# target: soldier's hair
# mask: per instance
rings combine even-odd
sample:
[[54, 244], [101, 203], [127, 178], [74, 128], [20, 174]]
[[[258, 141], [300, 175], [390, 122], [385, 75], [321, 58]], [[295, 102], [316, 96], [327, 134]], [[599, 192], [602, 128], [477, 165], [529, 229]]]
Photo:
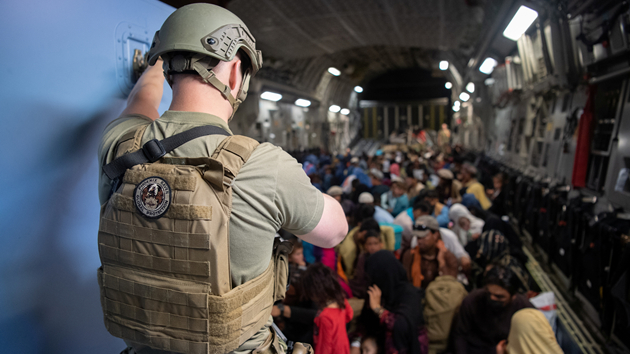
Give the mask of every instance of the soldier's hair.
[[311, 300], [320, 308], [326, 308], [331, 302], [336, 302], [340, 309], [345, 309], [345, 293], [338, 281], [337, 275], [328, 267], [320, 263], [314, 263], [307, 268], [306, 272], [302, 275], [300, 283], [302, 288], [301, 294], [303, 300]]

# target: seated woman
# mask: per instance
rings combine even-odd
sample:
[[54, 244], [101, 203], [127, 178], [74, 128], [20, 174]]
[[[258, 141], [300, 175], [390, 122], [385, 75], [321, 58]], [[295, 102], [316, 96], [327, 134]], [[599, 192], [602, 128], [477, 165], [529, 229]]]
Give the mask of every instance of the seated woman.
[[517, 291], [520, 293], [527, 293], [530, 289], [530, 274], [519, 260], [512, 255], [511, 246], [510, 242], [497, 230], [490, 230], [482, 233], [481, 236], [474, 241], [467, 244], [465, 248], [467, 252], [471, 255], [474, 265], [472, 273], [472, 282], [481, 286], [480, 282], [483, 278], [485, 273], [494, 266], [497, 265], [508, 268], [514, 273], [518, 281], [518, 286]]
[[497, 346], [500, 341], [507, 339], [513, 314], [524, 308], [534, 308], [524, 295], [517, 294], [519, 281], [513, 272], [508, 268], [500, 266], [494, 266], [486, 275], [484, 288], [472, 291], [463, 301], [455, 321], [454, 328], [455, 352], [459, 354], [494, 354]]
[[525, 308], [515, 313], [512, 318], [510, 330], [507, 341], [503, 340], [497, 345], [496, 350], [497, 354], [562, 354], [563, 352], [558, 343], [551, 327], [548, 321], [542, 312], [536, 309]]
[[472, 215], [468, 209], [463, 204], [454, 204], [449, 211], [449, 217], [454, 224], [452, 231], [457, 235], [462, 245], [465, 246], [471, 241], [477, 239], [482, 232], [484, 224], [483, 220]]
[[406, 272], [400, 263], [390, 251], [379, 251], [369, 257], [366, 266], [366, 272], [372, 283], [368, 290], [369, 298], [366, 302], [359, 320], [359, 334], [376, 338], [382, 345], [386, 354], [403, 353], [419, 353], [426, 354], [428, 350], [428, 339], [422, 312], [422, 306], [423, 292], [415, 287], [408, 281]]

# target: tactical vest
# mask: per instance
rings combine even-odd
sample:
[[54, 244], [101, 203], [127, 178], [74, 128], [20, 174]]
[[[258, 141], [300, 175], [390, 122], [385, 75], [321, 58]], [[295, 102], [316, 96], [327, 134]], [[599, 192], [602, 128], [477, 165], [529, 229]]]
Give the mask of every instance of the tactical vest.
[[[263, 327], [269, 318], [275, 300], [283, 299], [288, 272], [288, 248], [284, 245], [277, 245], [268, 267], [260, 276], [232, 289], [230, 261], [229, 222], [231, 211], [233, 181], [258, 144], [255, 140], [242, 136], [228, 136], [218, 146], [211, 157], [187, 158], [161, 158], [157, 161], [135, 165], [127, 170], [110, 198], [101, 208], [98, 238], [99, 252], [102, 265], [98, 273], [106, 329], [114, 336], [162, 350], [193, 354], [226, 353], [236, 349]], [[115, 158], [147, 148], [140, 143], [146, 126], [126, 134], [119, 142]]]

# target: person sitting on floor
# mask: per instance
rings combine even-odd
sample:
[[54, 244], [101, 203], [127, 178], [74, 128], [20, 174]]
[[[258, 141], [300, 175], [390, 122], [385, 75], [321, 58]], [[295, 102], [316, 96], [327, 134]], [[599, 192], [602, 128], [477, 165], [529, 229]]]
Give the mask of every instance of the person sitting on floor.
[[[428, 216], [422, 216], [416, 220], [413, 233], [414, 236], [411, 247], [402, 256], [402, 262], [405, 269], [412, 284], [416, 287], [425, 289], [437, 276], [444, 275], [450, 275], [457, 278], [458, 270], [458, 265], [457, 258], [445, 246], [441, 238], [438, 222], [435, 218]], [[416, 239], [417, 245], [413, 243]]]
[[486, 195], [484, 186], [477, 181], [476, 177], [477, 173], [477, 169], [472, 165], [468, 163], [464, 163], [462, 167], [460, 175], [460, 180], [464, 187], [460, 190], [460, 194], [462, 195], [469, 193], [473, 194], [479, 202], [484, 210], [486, 210], [491, 207], [492, 203]]
[[[342, 242], [336, 248], [338, 257], [343, 269], [348, 279], [352, 278], [356, 261], [360, 253], [365, 236], [369, 229], [380, 233], [383, 246], [385, 250], [393, 251], [395, 246], [395, 234], [393, 228], [388, 226], [379, 226], [378, 222], [371, 217], [360, 221], [357, 227], [353, 228]], [[362, 217], [368, 216], [364, 213], [360, 212], [355, 215]], [[362, 209], [371, 207], [365, 205]]]
[[455, 204], [450, 208], [449, 215], [450, 220], [454, 223], [452, 231], [458, 236], [460, 242], [464, 247], [469, 242], [477, 239], [481, 235], [484, 224], [483, 220], [472, 215], [468, 209], [463, 204]]
[[463, 354], [495, 354], [497, 344], [508, 337], [512, 315], [523, 308], [535, 308], [524, 295], [517, 294], [519, 281], [513, 272], [508, 268], [500, 266], [495, 266], [486, 273], [484, 288], [472, 291], [463, 301], [455, 321], [454, 327], [455, 352]]
[[432, 217], [436, 218], [440, 226], [440, 227], [447, 228], [450, 221], [449, 216], [449, 207], [439, 202], [439, 196], [437, 190], [427, 190], [423, 197], [425, 201], [426, 201], [431, 205], [433, 209], [431, 213]]
[[409, 201], [406, 192], [406, 184], [404, 180], [396, 175], [392, 175], [392, 185], [390, 191], [382, 195], [381, 198], [382, 207], [395, 217], [401, 212], [407, 209], [409, 205]]
[[[416, 219], [422, 216], [429, 216], [432, 208], [426, 201], [421, 200], [417, 200], [413, 208], [408, 208], [405, 213], [400, 213], [394, 221], [394, 223], [403, 227], [401, 246], [400, 254], [404, 254], [405, 251], [410, 248], [413, 237], [413, 226]], [[467, 273], [470, 268], [470, 256], [464, 249], [457, 237], [450, 229], [440, 227], [440, 235], [443, 242], [447, 249], [455, 255], [463, 271]]]
[[497, 354], [564, 354], [558, 343], [554, 333], [547, 319], [543, 313], [536, 309], [526, 308], [516, 312], [512, 317], [510, 330], [507, 340], [503, 340], [497, 345], [496, 350]]
[[415, 353], [426, 354], [428, 350], [428, 338], [422, 312], [423, 291], [411, 285], [407, 279], [406, 272], [400, 263], [394, 256], [392, 252], [382, 250], [370, 256], [366, 265], [366, 272], [372, 284], [369, 289], [369, 301], [365, 302], [358, 324], [360, 337], [376, 337], [378, 343], [383, 343], [384, 354], [407, 353]]
[[350, 279], [349, 284], [352, 290], [353, 296], [364, 299], [367, 293], [368, 281], [365, 271], [365, 264], [369, 256], [383, 249], [383, 245], [380, 237], [380, 233], [374, 230], [369, 230], [364, 237], [363, 250], [359, 256], [354, 271], [354, 276]]
[[384, 209], [379, 206], [380, 205], [375, 205], [375, 198], [371, 193], [367, 192], [362, 192], [358, 199], [359, 205], [359, 209], [363, 205], [369, 206], [374, 208], [373, 218], [379, 223], [388, 223], [390, 224], [394, 222], [394, 217], [388, 212]]

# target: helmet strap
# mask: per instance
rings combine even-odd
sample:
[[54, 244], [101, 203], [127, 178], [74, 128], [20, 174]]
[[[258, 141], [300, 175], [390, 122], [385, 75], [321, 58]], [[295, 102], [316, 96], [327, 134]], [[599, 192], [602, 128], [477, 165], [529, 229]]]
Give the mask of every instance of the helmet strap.
[[[232, 119], [241, 102], [243, 102], [239, 99], [235, 99], [233, 95], [231, 94], [231, 90], [229, 86], [224, 84], [217, 78], [215, 73], [211, 70], [207, 70], [207, 69], [202, 63], [206, 57], [198, 58], [196, 54], [191, 60], [192, 69], [196, 71], [202, 78], [205, 82], [215, 87], [230, 104], [234, 110], [231, 115], [228, 119], [228, 123]], [[239, 89], [239, 94], [242, 89], [242, 83]]]
[[[228, 123], [233, 118], [236, 111], [247, 95], [247, 88], [250, 76], [250, 71], [246, 72], [241, 83], [238, 94], [236, 99], [232, 94], [230, 87], [220, 81], [212, 70], [212, 68], [216, 63], [214, 58], [200, 54], [196, 54], [189, 57], [183, 62], [173, 64], [170, 57], [164, 58], [164, 75], [168, 83], [172, 88], [172, 77], [169, 73], [173, 70], [177, 72], [181, 72], [185, 70], [194, 70], [200, 75], [205, 82], [214, 87], [220, 92], [225, 99], [229, 102], [233, 109], [232, 115], [228, 118]], [[176, 68], [170, 66], [174, 65]]]

